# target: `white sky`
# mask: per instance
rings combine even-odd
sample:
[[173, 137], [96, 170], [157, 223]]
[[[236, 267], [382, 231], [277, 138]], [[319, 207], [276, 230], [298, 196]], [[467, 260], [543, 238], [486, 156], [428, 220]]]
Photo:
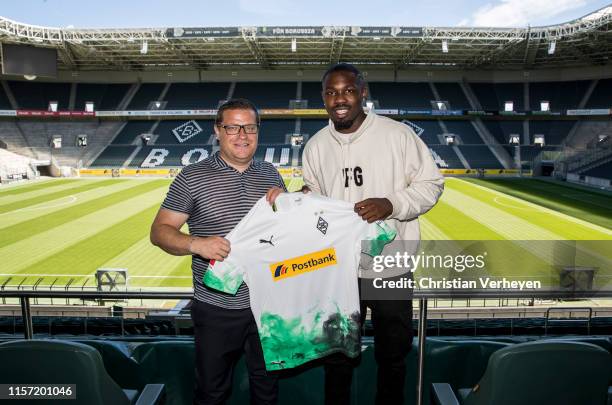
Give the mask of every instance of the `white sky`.
[[2, 0], [1, 16], [29, 24], [57, 27], [73, 26], [79, 28], [188, 27], [221, 26], [310, 25], [417, 26], [471, 26], [518, 27], [549, 25], [573, 20], [608, 5], [610, 0], [449, 0], [408, 1], [372, 0], [366, 1], [300, 0], [224, 0], [220, 1], [194, 0], [104, 0]]

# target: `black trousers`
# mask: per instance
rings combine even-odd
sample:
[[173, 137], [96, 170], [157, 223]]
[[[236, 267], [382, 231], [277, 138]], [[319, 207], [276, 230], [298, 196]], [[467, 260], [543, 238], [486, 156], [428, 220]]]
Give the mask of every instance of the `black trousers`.
[[[412, 300], [361, 300], [361, 321], [363, 325], [368, 307], [371, 311], [371, 318], [374, 331], [374, 352], [377, 365], [377, 390], [375, 404], [380, 405], [388, 405], [403, 404], [406, 369], [405, 359], [411, 349], [413, 336], [412, 321]], [[350, 404], [350, 395], [353, 369], [359, 364], [360, 358], [351, 359], [341, 354], [335, 354], [325, 358], [325, 403], [329, 405], [341, 405]]]
[[238, 310], [232, 310], [226, 309], [194, 300], [191, 310], [194, 327], [196, 358], [196, 383], [194, 404], [201, 405], [225, 404], [231, 394], [233, 370], [243, 352], [249, 376], [251, 404], [263, 405], [277, 404], [278, 388], [278, 381], [277, 376], [266, 373], [264, 358], [254, 318], [250, 309]]

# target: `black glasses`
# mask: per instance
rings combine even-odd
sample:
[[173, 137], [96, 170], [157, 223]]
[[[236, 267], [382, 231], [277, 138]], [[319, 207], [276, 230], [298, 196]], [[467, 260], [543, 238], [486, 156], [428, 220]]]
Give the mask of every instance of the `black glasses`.
[[241, 129], [244, 130], [245, 134], [255, 134], [258, 132], [259, 124], [233, 125], [226, 125], [220, 124], [217, 126], [223, 128], [228, 135], [238, 135]]

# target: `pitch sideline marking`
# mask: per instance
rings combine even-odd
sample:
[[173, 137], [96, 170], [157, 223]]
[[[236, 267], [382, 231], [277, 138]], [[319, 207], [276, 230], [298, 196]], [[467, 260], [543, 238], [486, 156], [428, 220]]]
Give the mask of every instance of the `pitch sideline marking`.
[[[41, 273], [6, 273], [4, 274], [0, 274], [0, 277], [24, 276], [27, 277], [42, 277], [46, 276], [51, 277], [96, 277], [92, 274], [63, 274]], [[191, 279], [193, 276], [163, 276], [159, 275], [153, 276], [154, 275], [149, 276], [138, 275], [134, 276], [128, 276], [128, 278], [151, 278], [155, 279], [159, 278], [182, 279]]]
[[454, 180], [461, 182], [492, 193], [497, 194], [505, 198], [516, 201], [547, 213], [560, 217], [564, 219], [598, 231], [608, 235], [612, 235], [612, 231], [606, 228], [578, 218], [562, 213], [540, 205], [524, 200], [502, 192], [473, 183], [455, 177]]

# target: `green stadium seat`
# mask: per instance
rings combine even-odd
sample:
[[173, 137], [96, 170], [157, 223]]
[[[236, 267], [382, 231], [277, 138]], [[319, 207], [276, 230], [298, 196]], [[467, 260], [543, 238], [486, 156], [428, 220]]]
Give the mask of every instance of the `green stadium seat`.
[[[140, 393], [135, 390], [122, 390], [108, 374], [104, 367], [102, 358], [97, 350], [90, 346], [75, 342], [44, 340], [22, 340], [0, 343], [0, 381], [5, 384], [76, 384], [76, 399], [67, 401], [72, 404], [79, 405], [133, 404], [140, 405], [162, 403], [164, 386], [151, 384], [146, 386]], [[19, 404], [41, 404], [40, 398], [33, 400], [20, 400]]]
[[539, 341], [518, 344], [501, 349], [491, 355], [486, 370], [478, 383], [472, 389], [458, 389], [458, 399], [448, 383], [432, 383], [433, 396], [437, 405], [459, 404], [464, 405], [520, 405], [527, 404], [550, 405], [575, 405], [579, 404], [600, 405], [606, 404], [611, 363], [610, 353], [600, 347], [589, 343], [561, 341]]
[[90, 339], [88, 340], [77, 340], [76, 342], [90, 346], [96, 349], [102, 357], [105, 369], [111, 378], [123, 389], [142, 390], [147, 383], [146, 376], [146, 372], [140, 364], [132, 357], [127, 344], [123, 342], [104, 340], [98, 340]]

